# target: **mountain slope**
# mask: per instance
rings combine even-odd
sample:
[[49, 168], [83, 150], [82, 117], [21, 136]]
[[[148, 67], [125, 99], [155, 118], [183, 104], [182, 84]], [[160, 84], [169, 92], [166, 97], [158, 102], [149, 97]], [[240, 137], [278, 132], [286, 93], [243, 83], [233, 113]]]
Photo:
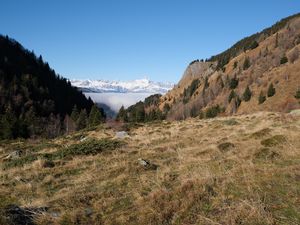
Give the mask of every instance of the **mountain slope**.
[[[170, 119], [181, 119], [193, 116], [206, 116], [207, 111], [209, 116], [221, 113], [226, 115], [248, 113], [259, 111], [273, 111], [286, 112], [300, 107], [299, 100], [295, 97], [296, 93], [300, 87], [300, 76], [299, 72], [300, 66], [299, 54], [300, 42], [300, 16], [298, 14], [282, 20], [271, 27], [263, 31], [242, 40], [226, 51], [205, 61], [201, 60], [195, 60], [188, 66], [180, 82], [170, 91], [160, 99], [159, 109], [162, 111], [167, 104], [170, 109], [167, 116]], [[275, 94], [268, 97], [268, 91], [273, 84]], [[245, 94], [246, 88], [248, 93]]]
[[107, 92], [112, 93], [116, 92], [117, 93], [159, 93], [163, 94], [165, 93], [173, 87], [173, 84], [171, 83], [154, 82], [147, 79], [137, 79], [139, 80], [127, 81], [115, 81], [93, 80], [71, 80], [72, 85], [79, 88], [84, 92], [90, 92], [105, 93]]
[[63, 117], [67, 114], [71, 114], [72, 108], [76, 105], [78, 109], [85, 109], [89, 112], [93, 104], [91, 100], [86, 98], [77, 88], [71, 86], [71, 83], [64, 78], [57, 75], [41, 57], [36, 57], [33, 52], [26, 50], [16, 41], [7, 37], [0, 36], [0, 108], [1, 122], [0, 137], [8, 138], [23, 137], [27, 137], [31, 135], [38, 135], [42, 133], [46, 130], [55, 130], [62, 126]]
[[[108, 127], [99, 126], [96, 130], [82, 132], [52, 140], [33, 143], [29, 141], [0, 144], [0, 158], [4, 158], [13, 153], [16, 147], [22, 150], [21, 157], [2, 162], [0, 202], [0, 224], [19, 224], [15, 222], [24, 212], [32, 211], [36, 224], [76, 224], [80, 225], [93, 224], [138, 224], [142, 225], [155, 224], [206, 224], [210, 225], [221, 224], [241, 225], [252, 224], [300, 224], [299, 180], [300, 176], [299, 164], [300, 160], [300, 120], [299, 113], [269, 113], [263, 112], [248, 115], [216, 118], [211, 120], [189, 119], [182, 121], [140, 124], [130, 129], [128, 138], [117, 140], [115, 131]], [[21, 207], [15, 217], [11, 216], [15, 207]]]

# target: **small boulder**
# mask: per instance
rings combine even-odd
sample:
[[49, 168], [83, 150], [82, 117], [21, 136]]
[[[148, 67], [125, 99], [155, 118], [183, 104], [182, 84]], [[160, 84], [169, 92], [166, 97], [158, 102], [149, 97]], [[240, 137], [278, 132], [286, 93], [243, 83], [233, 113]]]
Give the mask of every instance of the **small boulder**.
[[138, 161], [141, 166], [146, 170], [155, 170], [159, 167], [158, 166], [154, 164], [149, 162], [150, 161], [144, 160], [146, 159], [139, 158]]
[[10, 153], [3, 158], [5, 160], [10, 160], [17, 159], [21, 157], [21, 151], [19, 150], [15, 150], [17, 151], [14, 151]]
[[87, 140], [89, 138], [87, 137], [81, 136], [80, 141], [81, 142], [83, 142]]
[[124, 139], [130, 136], [128, 134], [126, 131], [118, 131], [120, 132], [116, 132], [115, 138], [120, 139]]

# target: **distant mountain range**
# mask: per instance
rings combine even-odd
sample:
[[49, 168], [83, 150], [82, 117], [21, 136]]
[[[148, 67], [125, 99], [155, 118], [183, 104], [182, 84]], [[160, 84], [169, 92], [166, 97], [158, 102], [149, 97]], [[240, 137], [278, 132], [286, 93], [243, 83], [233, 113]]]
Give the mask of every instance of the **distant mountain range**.
[[145, 78], [146, 79], [140, 79], [129, 81], [117, 81], [95, 80], [77, 80], [79, 79], [70, 80], [73, 86], [77, 87], [86, 93], [159, 93], [164, 94], [168, 92], [169, 90], [173, 88], [174, 84], [169, 82], [164, 83], [162, 82], [155, 82]]

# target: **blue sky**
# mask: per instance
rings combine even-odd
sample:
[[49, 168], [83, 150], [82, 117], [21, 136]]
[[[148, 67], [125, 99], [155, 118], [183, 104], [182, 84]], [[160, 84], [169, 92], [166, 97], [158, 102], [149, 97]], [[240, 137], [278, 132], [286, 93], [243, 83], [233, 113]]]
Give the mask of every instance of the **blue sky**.
[[28, 0], [24, 1], [16, 0], [0, 0], [0, 33], [14, 38], [27, 48], [42, 56], [56, 72], [68, 78], [122, 80], [129, 80], [146, 77], [156, 81], [166, 81], [177, 82], [181, 77], [188, 63], [195, 59], [207, 58], [226, 49], [240, 39], [259, 31], [284, 17], [300, 12], [300, 0], [253, 0], [249, 1], [233, 0], [229, 1], [217, 0], [204, 1], [194, 0], [102, 0], [95, 1], [69, 0]]

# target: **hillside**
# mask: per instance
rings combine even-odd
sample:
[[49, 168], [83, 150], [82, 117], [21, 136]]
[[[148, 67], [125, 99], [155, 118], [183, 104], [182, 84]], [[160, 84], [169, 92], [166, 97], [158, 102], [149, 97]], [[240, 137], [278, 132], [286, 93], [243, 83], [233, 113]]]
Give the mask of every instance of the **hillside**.
[[71, 86], [70, 82], [61, 76], [57, 75], [41, 57], [36, 57], [34, 53], [27, 50], [16, 41], [8, 37], [0, 36], [0, 129], [0, 138], [11, 138], [35, 136], [45, 136], [49, 137], [56, 136], [65, 128], [63, 122], [66, 115], [70, 115], [75, 104], [79, 111], [84, 109], [89, 112], [94, 103], [91, 100], [86, 98], [77, 88]]
[[[166, 115], [167, 119], [181, 119], [198, 116], [203, 117], [212, 117], [220, 114], [227, 115], [251, 113], [261, 111], [265, 111], [288, 112], [294, 109], [300, 108], [299, 99], [295, 97], [300, 88], [300, 77], [299, 73], [300, 69], [299, 49], [300, 39], [300, 16], [298, 14], [282, 20], [271, 27], [238, 42], [229, 49], [218, 55], [206, 60], [196, 60], [190, 63], [185, 71], [181, 80], [175, 87], [166, 94], [162, 96], [159, 102], [159, 110]], [[167, 113], [165, 109], [169, 109]]]
[[91, 131], [85, 131], [53, 140], [37, 141], [0, 142], [1, 167], [0, 218], [1, 224], [63, 224], [121, 224], [206, 224], [300, 224], [299, 180], [300, 146], [300, 117], [299, 112], [290, 113], [260, 113], [203, 120], [196, 118], [181, 121], [140, 124], [130, 128], [129, 135], [126, 139], [115, 138], [115, 130], [107, 126], [101, 126]]

